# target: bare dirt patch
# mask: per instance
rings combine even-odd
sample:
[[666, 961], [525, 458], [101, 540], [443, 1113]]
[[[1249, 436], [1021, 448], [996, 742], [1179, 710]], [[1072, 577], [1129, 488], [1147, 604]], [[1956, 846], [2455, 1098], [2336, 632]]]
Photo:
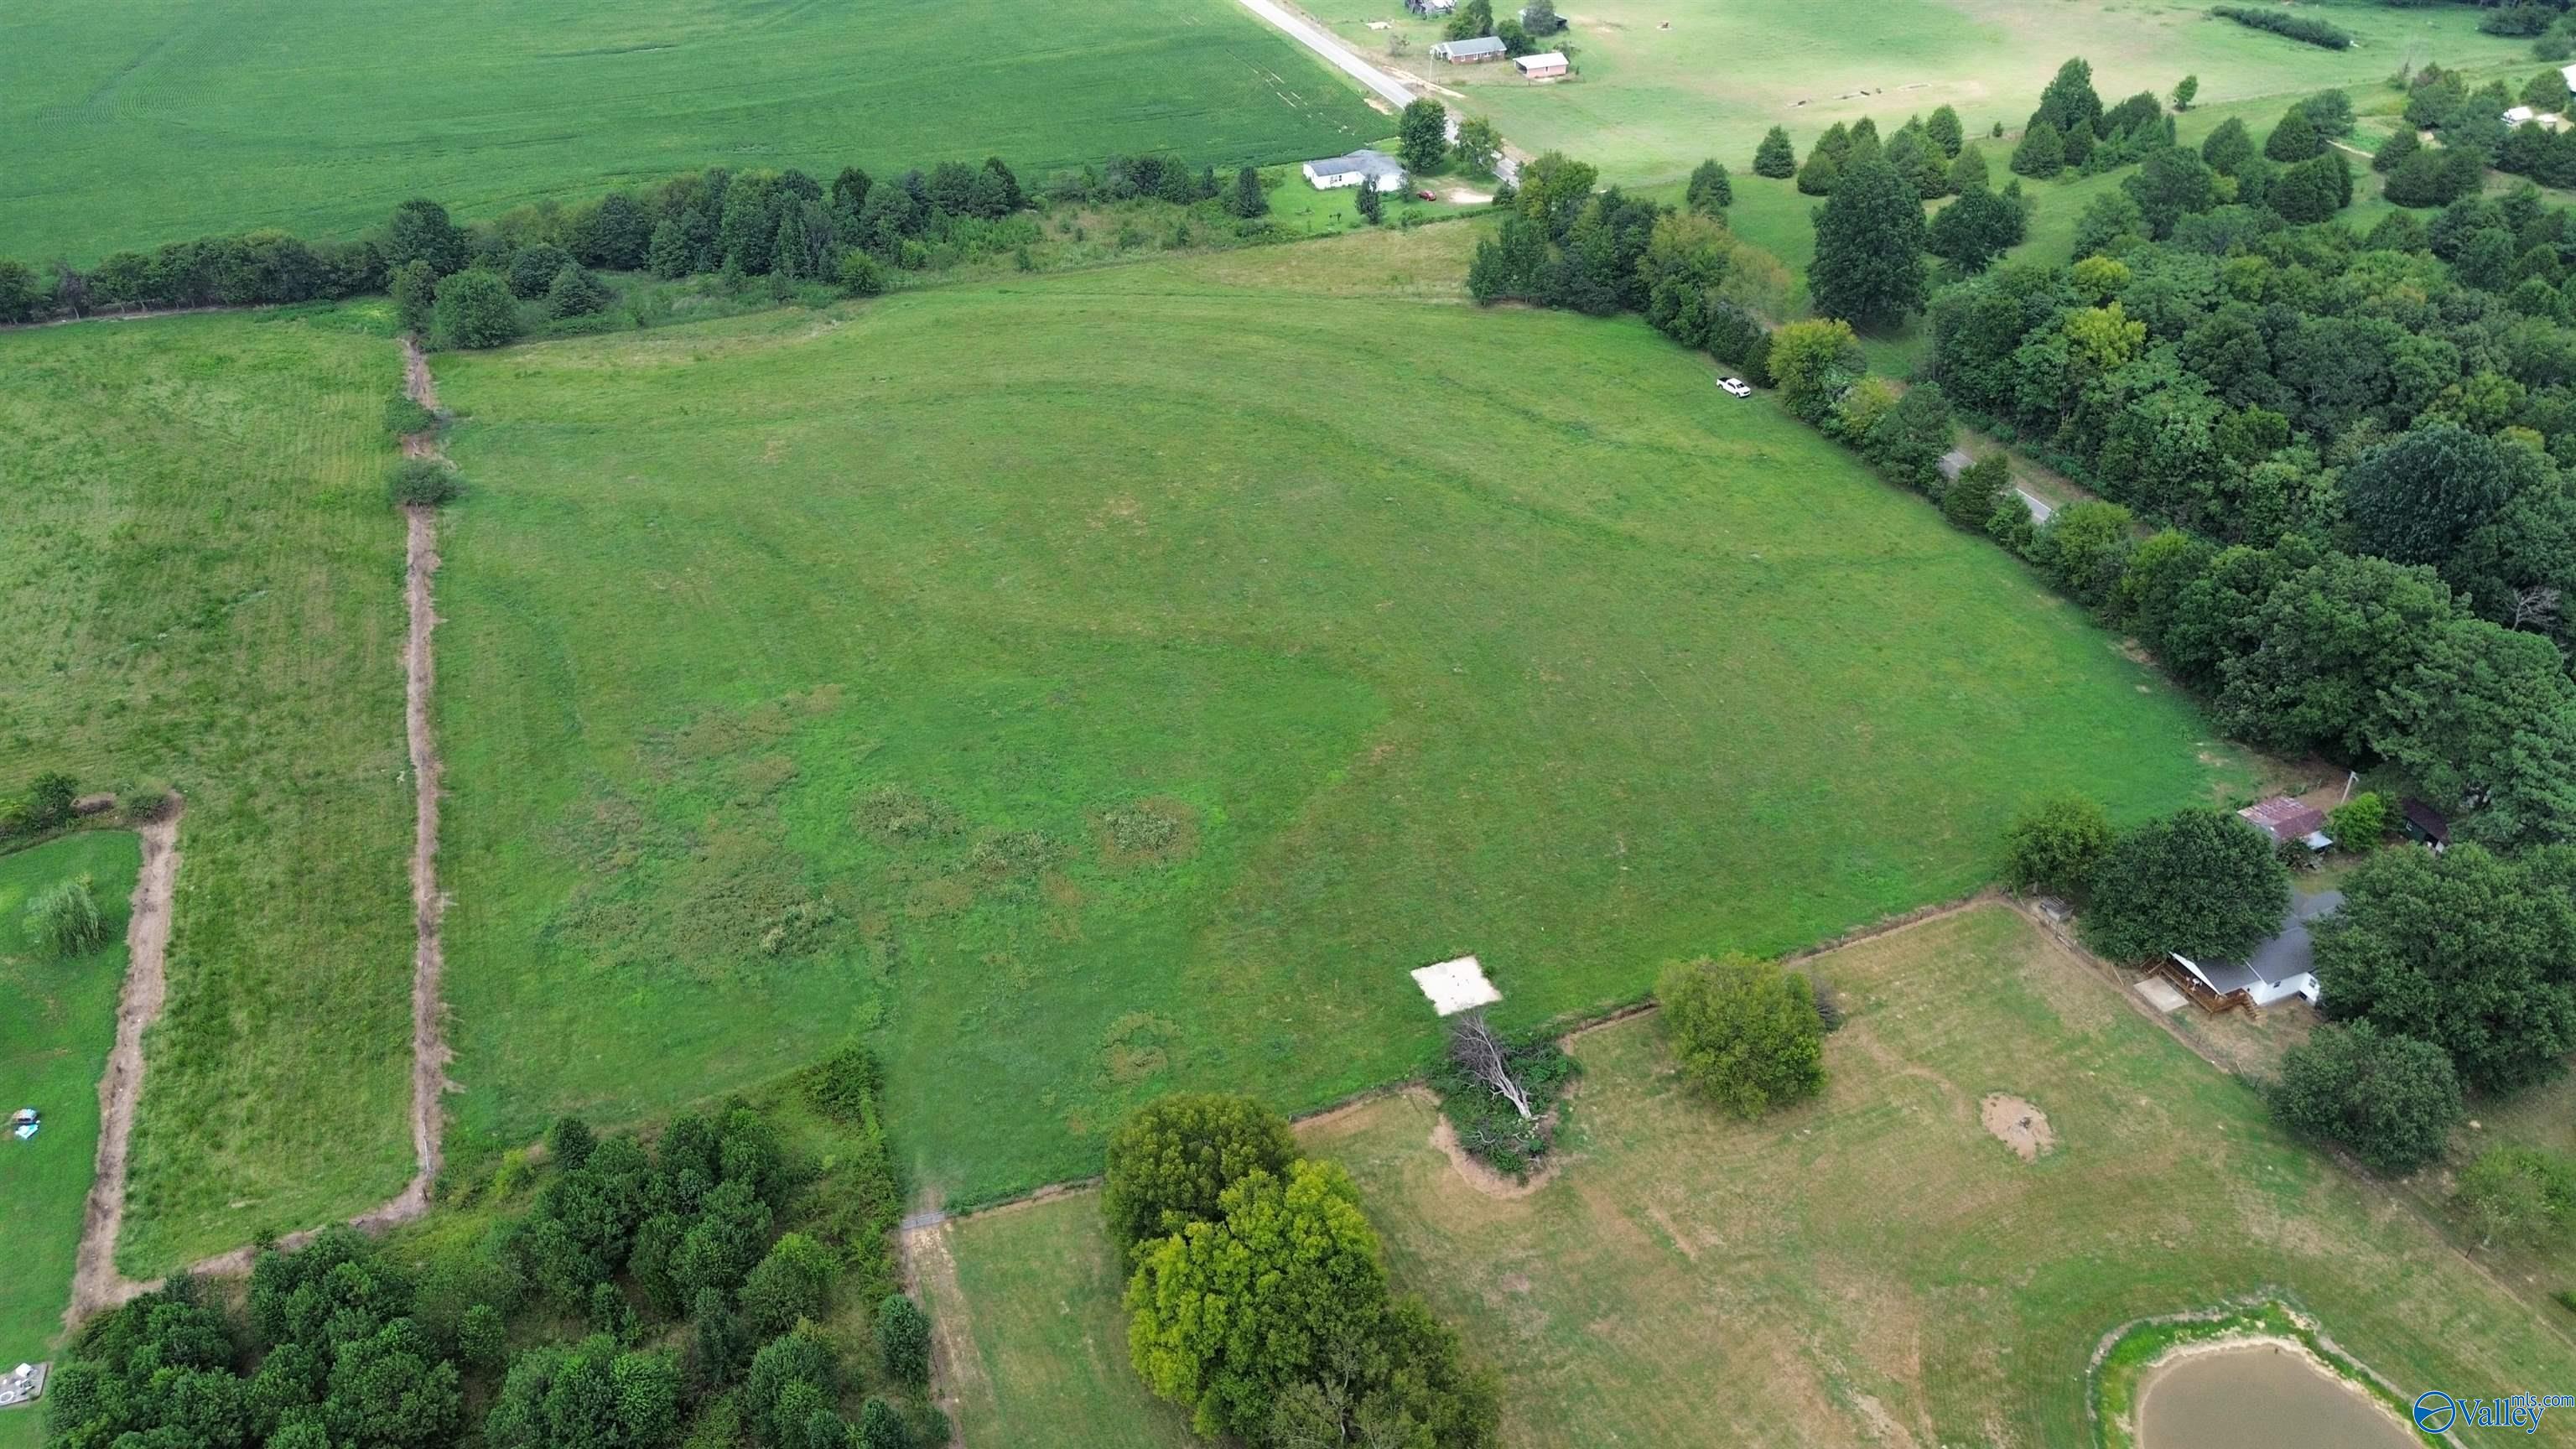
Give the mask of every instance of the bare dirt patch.
[[2033, 1104], [2017, 1096], [1995, 1093], [1986, 1096], [1981, 1102], [1980, 1117], [1986, 1131], [2007, 1145], [2025, 1162], [2033, 1162], [2055, 1148], [2054, 1131], [2044, 1113]]

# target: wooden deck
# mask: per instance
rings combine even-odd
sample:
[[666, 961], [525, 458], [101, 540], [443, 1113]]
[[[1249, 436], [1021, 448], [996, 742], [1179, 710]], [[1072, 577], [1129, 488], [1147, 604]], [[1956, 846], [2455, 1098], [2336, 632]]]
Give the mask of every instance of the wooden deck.
[[2189, 971], [2169, 960], [2162, 960], [2147, 969], [2145, 974], [2167, 981], [2204, 1012], [2214, 1015], [2240, 1009], [2252, 1014], [2256, 1010], [2250, 994], [2241, 989], [2221, 994], [2215, 991]]

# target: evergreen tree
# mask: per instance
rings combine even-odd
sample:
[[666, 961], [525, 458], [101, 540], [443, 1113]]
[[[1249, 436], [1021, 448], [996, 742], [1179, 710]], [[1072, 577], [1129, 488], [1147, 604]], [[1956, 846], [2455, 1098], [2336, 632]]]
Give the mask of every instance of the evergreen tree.
[[1923, 259], [1926, 228], [1921, 202], [1911, 185], [1882, 158], [1863, 158], [1839, 179], [1828, 201], [1818, 210], [1815, 221], [1816, 253], [1808, 271], [1811, 295], [1820, 315], [1845, 319], [1862, 329], [1893, 328], [1924, 304], [1925, 283]]
[[1773, 179], [1787, 179], [1798, 172], [1791, 140], [1783, 127], [1776, 125], [1770, 128], [1758, 146], [1754, 156], [1753, 169], [1756, 175]]
[[1240, 169], [1236, 178], [1229, 208], [1233, 215], [1246, 219], [1257, 218], [1267, 213], [1270, 206], [1258, 172], [1254, 167], [1247, 166]]
[[1703, 161], [1694, 171], [1686, 188], [1686, 205], [1689, 210], [1704, 215], [1721, 215], [1732, 203], [1731, 181], [1723, 165], [1711, 159]]
[[2422, 148], [2419, 133], [2411, 126], [2400, 125], [2373, 153], [2371, 164], [2373, 170], [2385, 173]]
[[2044, 119], [2033, 122], [2010, 158], [2010, 169], [2017, 174], [2038, 179], [2048, 179], [2061, 173], [2066, 165], [2063, 133], [2052, 123]]
[[2064, 63], [2043, 92], [2036, 120], [2044, 120], [2055, 126], [2062, 134], [2073, 131], [2077, 126], [2096, 127], [2104, 112], [2103, 104], [2092, 86], [2092, 75], [2089, 63], [2079, 57]]
[[2303, 107], [2293, 106], [2265, 140], [2264, 154], [2269, 160], [2287, 164], [2311, 159], [2324, 151], [2325, 143]]

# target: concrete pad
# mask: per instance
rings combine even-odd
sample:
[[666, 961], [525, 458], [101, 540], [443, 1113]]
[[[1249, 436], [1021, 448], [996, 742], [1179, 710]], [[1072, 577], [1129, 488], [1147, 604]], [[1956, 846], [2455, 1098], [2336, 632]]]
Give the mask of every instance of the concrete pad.
[[2161, 978], [2147, 977], [2137, 981], [2135, 988], [2140, 995], [2161, 1013], [2171, 1013], [2186, 1005], [2186, 999], [2174, 986]]
[[1488, 982], [1475, 956], [1466, 956], [1415, 970], [1409, 973], [1433, 1005], [1437, 1015], [1444, 1017], [1465, 1010], [1499, 1001], [1502, 995]]

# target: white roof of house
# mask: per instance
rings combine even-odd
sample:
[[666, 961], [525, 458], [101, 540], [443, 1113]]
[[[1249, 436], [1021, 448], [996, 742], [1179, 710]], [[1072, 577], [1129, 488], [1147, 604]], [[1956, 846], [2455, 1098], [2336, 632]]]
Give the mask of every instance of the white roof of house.
[[1523, 70], [1550, 67], [1563, 67], [1569, 64], [1568, 58], [1563, 52], [1549, 51], [1518, 58], [1514, 63]]

